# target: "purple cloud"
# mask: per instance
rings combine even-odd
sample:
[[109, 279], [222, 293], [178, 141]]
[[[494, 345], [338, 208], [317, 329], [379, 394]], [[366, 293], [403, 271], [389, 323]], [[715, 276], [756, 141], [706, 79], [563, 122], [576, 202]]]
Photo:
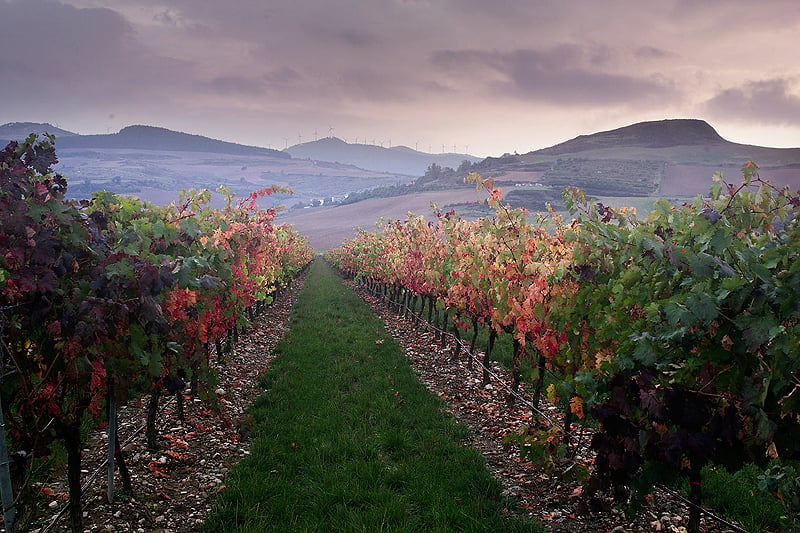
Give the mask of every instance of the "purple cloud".
[[760, 123], [765, 123], [789, 125], [800, 125], [800, 97], [790, 92], [790, 80], [778, 78], [762, 81], [751, 81], [741, 86], [724, 90], [706, 102], [705, 106], [711, 116], [722, 119], [732, 118]]
[[463, 73], [471, 80], [494, 79], [492, 89], [520, 98], [572, 105], [621, 104], [674, 96], [674, 89], [662, 81], [626, 74], [615, 73], [615, 60], [613, 52], [605, 47], [566, 44], [546, 49], [520, 49], [510, 52], [467, 50], [448, 50], [435, 52], [431, 58], [432, 64], [451, 73]]

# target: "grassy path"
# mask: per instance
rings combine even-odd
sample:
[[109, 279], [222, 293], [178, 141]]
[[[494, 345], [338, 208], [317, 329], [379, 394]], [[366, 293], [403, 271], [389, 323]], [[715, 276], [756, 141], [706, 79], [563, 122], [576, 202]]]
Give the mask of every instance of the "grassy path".
[[253, 438], [250, 456], [232, 469], [205, 528], [212, 531], [539, 531], [538, 525], [507, 515], [499, 483], [491, 477], [479, 452], [462, 444], [467, 432], [443, 411], [444, 404], [424, 388], [412, 371], [401, 350], [369, 308], [320, 260], [314, 264], [295, 308], [291, 331], [276, 347], [279, 354], [261, 380], [267, 390], [251, 407]]

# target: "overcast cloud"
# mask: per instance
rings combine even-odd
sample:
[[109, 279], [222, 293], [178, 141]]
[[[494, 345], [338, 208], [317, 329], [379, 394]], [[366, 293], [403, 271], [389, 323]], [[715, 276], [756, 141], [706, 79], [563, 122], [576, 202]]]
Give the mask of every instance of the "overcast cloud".
[[331, 134], [349, 141], [401, 144], [425, 150], [467, 150], [481, 156], [537, 149], [577, 136], [646, 120], [693, 117], [708, 120], [724, 137], [737, 142], [775, 146], [800, 146], [800, 66], [795, 53], [800, 27], [800, 4], [794, 0], [730, 0], [637, 2], [602, 0], [391, 0], [291, 1], [233, 0], [0, 0], [0, 95], [0, 123], [12, 121], [49, 122], [80, 133], [105, 133], [132, 124], [150, 124], [242, 143], [283, 148], [301, 138], [305, 141]]

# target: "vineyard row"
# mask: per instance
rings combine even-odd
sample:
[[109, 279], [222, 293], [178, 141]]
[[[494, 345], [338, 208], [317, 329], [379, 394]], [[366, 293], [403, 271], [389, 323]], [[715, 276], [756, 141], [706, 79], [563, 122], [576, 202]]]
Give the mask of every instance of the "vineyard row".
[[192, 394], [214, 402], [213, 371], [208, 362], [213, 348], [220, 359], [245, 326], [313, 259], [313, 251], [304, 238], [290, 227], [274, 224], [275, 209], [259, 209], [258, 199], [275, 191], [266, 187], [237, 202], [226, 189], [227, 203], [221, 210], [209, 207], [210, 192], [192, 190], [182, 194], [180, 202], [163, 208], [132, 198], [99, 191], [90, 200], [79, 203], [65, 199], [67, 179], [51, 170], [57, 161], [52, 138], [39, 140], [33, 135], [23, 142], [11, 142], [0, 154], [0, 358], [2, 414], [0, 442], [12, 448], [0, 447], [0, 481], [6, 530], [24, 529], [35, 517], [34, 481], [47, 467], [57, 442], [66, 450], [72, 531], [82, 531], [80, 510], [82, 422], [107, 418], [111, 455], [115, 454], [115, 407], [142, 393], [149, 393], [148, 441], [156, 446], [155, 420], [160, 394], [181, 392], [188, 381]]
[[[527, 212], [502, 204], [502, 191], [489, 179], [471, 176], [480, 188], [486, 188], [496, 216], [472, 221], [461, 219], [455, 212], [438, 213], [434, 221], [411, 214], [405, 220], [387, 221], [378, 232], [363, 232], [326, 256], [338, 269], [399, 299], [401, 294], [428, 301], [429, 311], [452, 317], [456, 336], [482, 324], [492, 328], [485, 356], [488, 361], [496, 334], [512, 334], [514, 341], [513, 388], [519, 383], [522, 360], [529, 359], [534, 369], [534, 402], [542, 395], [564, 408], [563, 422], [555, 427], [544, 422], [521, 429], [515, 437], [522, 452], [556, 466], [565, 453], [574, 419], [590, 420], [598, 429], [590, 444], [595, 456], [586, 470], [584, 493], [589, 499], [610, 497], [624, 501], [640, 502], [658, 482], [673, 486], [683, 478], [693, 504], [701, 505], [701, 468], [710, 463], [736, 470], [749, 461], [765, 466], [760, 488], [779, 497], [791, 525], [797, 520], [800, 483], [793, 463], [800, 457], [800, 260], [800, 230], [796, 216], [800, 194], [762, 180], [754, 163], [746, 164], [739, 184], [728, 183], [716, 174], [709, 195], [678, 206], [659, 199], [650, 215], [640, 219], [633, 209], [617, 209], [592, 201], [579, 189], [565, 189], [563, 196], [572, 218], [565, 220], [552, 211], [530, 222]], [[699, 528], [699, 513], [692, 510], [689, 530]]]

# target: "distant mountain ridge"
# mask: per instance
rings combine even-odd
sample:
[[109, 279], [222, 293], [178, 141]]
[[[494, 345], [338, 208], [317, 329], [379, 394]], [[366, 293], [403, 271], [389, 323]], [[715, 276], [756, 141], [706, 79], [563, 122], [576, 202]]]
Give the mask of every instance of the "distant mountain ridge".
[[3, 145], [12, 140], [22, 141], [32, 132], [40, 135], [46, 132], [56, 135], [56, 150], [86, 149], [105, 150], [123, 149], [132, 150], [196, 152], [240, 155], [266, 156], [284, 159], [293, 158], [350, 165], [368, 170], [421, 177], [433, 163], [442, 167], [457, 168], [466, 160], [473, 164], [483, 159], [467, 154], [451, 153], [432, 154], [415, 150], [405, 146], [396, 146], [388, 148], [373, 145], [348, 143], [336, 137], [328, 137], [315, 141], [294, 145], [283, 151], [260, 147], [243, 145], [148, 125], [134, 125], [123, 128], [118, 133], [83, 135], [61, 129], [46, 123], [17, 122], [0, 125], [0, 141]]
[[384, 171], [418, 177], [423, 175], [432, 163], [444, 167], [456, 168], [466, 160], [472, 163], [483, 159], [466, 154], [450, 153], [434, 154], [422, 152], [403, 146], [396, 146], [388, 148], [373, 145], [348, 143], [338, 137], [328, 137], [321, 139], [291, 146], [285, 150], [294, 158], [309, 159], [317, 161], [327, 161], [353, 165], [366, 169]]
[[[32, 132], [57, 134], [56, 148], [63, 163], [68, 167], [72, 157], [88, 157], [88, 152], [108, 150], [108, 155], [91, 155], [98, 162], [76, 169], [76, 175], [96, 177], [116, 171], [109, 161], [121, 156], [113, 151], [125, 150], [127, 159], [152, 159], [157, 153], [172, 152], [188, 152], [230, 156], [265, 157], [270, 160], [292, 161], [305, 168], [304, 175], [319, 177], [332, 174], [363, 175], [353, 171], [356, 167], [376, 173], [399, 175], [401, 184], [412, 178], [426, 177], [415, 184], [427, 189], [460, 187], [467, 172], [473, 171], [519, 188], [534, 187], [559, 192], [564, 186], [579, 186], [591, 194], [620, 196], [683, 195], [707, 192], [713, 173], [723, 171], [727, 179], [735, 179], [743, 163], [750, 160], [759, 163], [764, 177], [776, 183], [800, 187], [800, 148], [771, 148], [740, 144], [724, 140], [708, 122], [696, 119], [667, 119], [637, 123], [615, 129], [576, 137], [556, 145], [522, 154], [510, 154], [482, 159], [470, 155], [453, 153], [429, 154], [401, 146], [388, 148], [366, 144], [348, 143], [334, 136], [292, 146], [283, 151], [237, 144], [151, 126], [129, 126], [114, 134], [98, 135], [81, 135], [46, 124], [27, 122], [10, 123], [0, 126], [0, 139], [22, 139]], [[288, 167], [276, 173], [265, 168], [263, 173], [277, 179], [291, 172]], [[441, 167], [432, 180], [426, 171], [434, 164]], [[143, 180], [146, 172], [121, 174]], [[108, 168], [101, 171], [103, 160]], [[342, 170], [345, 165], [354, 169]]]

